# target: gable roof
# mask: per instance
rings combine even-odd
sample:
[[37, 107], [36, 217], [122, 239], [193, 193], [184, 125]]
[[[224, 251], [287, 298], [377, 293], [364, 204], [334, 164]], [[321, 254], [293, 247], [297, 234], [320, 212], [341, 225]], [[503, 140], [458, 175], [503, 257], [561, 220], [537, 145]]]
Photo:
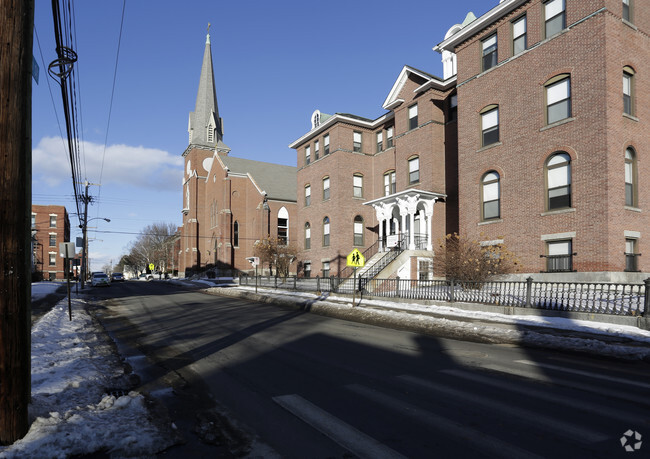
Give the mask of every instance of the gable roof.
[[276, 200], [296, 202], [296, 198], [297, 168], [293, 166], [288, 166], [228, 156], [218, 155], [218, 160], [229, 170], [229, 175], [244, 176], [249, 176], [261, 192], [266, 192], [268, 198]]
[[395, 82], [382, 106], [385, 110], [390, 110], [401, 103], [404, 100], [397, 98], [404, 87], [410, 75], [416, 75], [426, 82], [416, 89], [415, 92], [419, 92], [426, 86], [438, 85], [442, 90], [446, 85], [448, 83], [433, 75], [409, 66], [404, 66]]

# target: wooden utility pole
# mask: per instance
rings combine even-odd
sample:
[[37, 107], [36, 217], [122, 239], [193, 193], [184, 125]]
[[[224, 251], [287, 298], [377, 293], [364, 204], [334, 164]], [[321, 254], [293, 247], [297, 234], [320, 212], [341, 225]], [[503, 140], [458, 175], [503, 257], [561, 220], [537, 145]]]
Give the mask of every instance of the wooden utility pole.
[[23, 437], [28, 431], [28, 407], [31, 389], [31, 310], [31, 271], [30, 267], [31, 237], [30, 231], [31, 209], [31, 95], [34, 0], [0, 0], [0, 273], [0, 444], [10, 444]]

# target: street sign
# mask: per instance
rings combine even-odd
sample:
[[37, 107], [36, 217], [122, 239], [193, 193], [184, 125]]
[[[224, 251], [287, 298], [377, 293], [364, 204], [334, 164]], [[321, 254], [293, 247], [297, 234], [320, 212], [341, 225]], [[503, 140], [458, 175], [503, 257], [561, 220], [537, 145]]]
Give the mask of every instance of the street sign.
[[356, 267], [361, 267], [365, 266], [365, 258], [358, 249], [354, 249], [347, 257], [347, 266]]
[[248, 257], [246, 258], [251, 264], [252, 267], [257, 267], [260, 263], [259, 257]]
[[59, 245], [59, 253], [62, 258], [74, 258], [75, 254], [75, 244], [71, 242], [61, 242]]
[[149, 265], [149, 269], [150, 271], [154, 271], [155, 267], [154, 263], [150, 263]]

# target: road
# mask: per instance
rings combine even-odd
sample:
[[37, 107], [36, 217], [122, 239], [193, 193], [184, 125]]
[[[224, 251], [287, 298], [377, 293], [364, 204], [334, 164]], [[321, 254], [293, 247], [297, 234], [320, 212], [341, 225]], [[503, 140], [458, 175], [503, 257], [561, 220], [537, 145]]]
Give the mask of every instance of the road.
[[[198, 430], [210, 440], [209, 427], [239, 435], [226, 419], [236, 419], [235, 425], [256, 434], [260, 440], [285, 458], [381, 457], [648, 457], [650, 453], [650, 364], [607, 360], [583, 355], [450, 340], [338, 320], [304, 312], [185, 290], [160, 282], [127, 282], [104, 289], [91, 289], [89, 295], [96, 299], [97, 313], [141, 378], [141, 388], [162, 399], [182, 431]], [[166, 457], [206, 454], [203, 444], [168, 451]], [[639, 446], [635, 431], [645, 440], [631, 456], [623, 446]], [[237, 447], [237, 438], [228, 440]]]

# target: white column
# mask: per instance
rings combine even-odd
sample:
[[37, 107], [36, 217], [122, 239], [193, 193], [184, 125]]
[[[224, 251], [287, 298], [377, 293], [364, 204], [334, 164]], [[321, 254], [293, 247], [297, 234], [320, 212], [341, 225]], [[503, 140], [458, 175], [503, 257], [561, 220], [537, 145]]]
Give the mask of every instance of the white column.
[[383, 228], [385, 220], [383, 218], [378, 220], [379, 222], [379, 252], [382, 252], [383, 250]]
[[410, 224], [409, 235], [409, 250], [413, 250], [415, 249], [414, 238], [414, 213], [409, 213]]
[[427, 202], [425, 204], [426, 231], [427, 235], [427, 251], [433, 251], [432, 238], [432, 221], [434, 205], [435, 201]]

